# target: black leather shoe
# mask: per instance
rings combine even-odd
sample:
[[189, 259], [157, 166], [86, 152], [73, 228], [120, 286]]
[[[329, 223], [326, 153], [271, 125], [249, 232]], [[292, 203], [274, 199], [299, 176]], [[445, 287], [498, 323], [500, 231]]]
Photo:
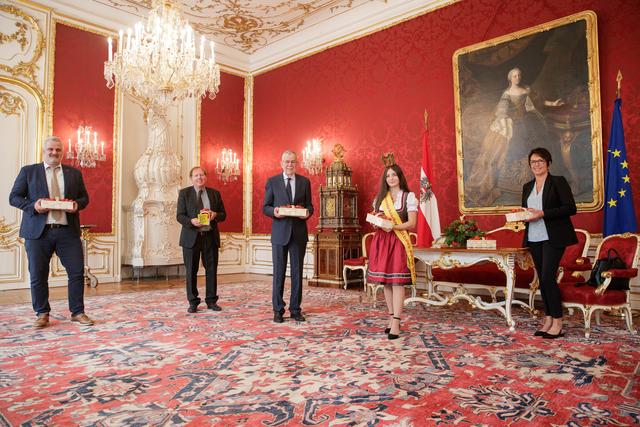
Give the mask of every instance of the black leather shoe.
[[538, 330], [532, 335], [536, 336], [540, 336], [541, 337], [545, 335], [546, 333], [546, 332], [539, 330]]
[[284, 323], [283, 313], [274, 313], [274, 316], [273, 321], [276, 323]]
[[220, 311], [223, 309], [220, 306], [215, 303], [208, 305], [208, 309], [212, 310], [213, 311]]
[[296, 314], [292, 314], [291, 317], [291, 318], [299, 322], [303, 322], [306, 321], [306, 318], [300, 313]]
[[565, 336], [564, 332], [562, 331], [561, 331], [557, 334], [550, 334], [545, 332], [543, 336], [542, 334], [542, 338], [547, 339], [555, 339], [560, 338]]
[[190, 305], [187, 311], [189, 312], [187, 313], [196, 313], [197, 311], [197, 305]]

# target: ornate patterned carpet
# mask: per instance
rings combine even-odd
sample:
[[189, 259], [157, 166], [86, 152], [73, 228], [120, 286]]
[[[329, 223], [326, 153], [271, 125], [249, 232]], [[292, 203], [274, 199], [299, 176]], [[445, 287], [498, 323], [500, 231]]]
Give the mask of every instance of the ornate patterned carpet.
[[503, 320], [493, 313], [469, 309], [464, 303], [445, 308], [409, 307], [404, 316], [402, 338], [390, 342], [383, 333], [387, 321], [386, 310], [361, 302], [359, 292], [306, 288], [302, 304], [308, 321], [300, 324], [289, 319], [282, 325], [272, 323], [269, 285], [258, 282], [221, 285], [220, 289], [222, 312], [203, 311], [191, 316], [182, 290], [169, 290], [87, 298], [88, 313], [99, 321], [93, 328], [69, 322], [65, 301], [54, 301], [51, 326], [40, 331], [31, 328], [30, 305], [0, 307], [0, 425], [216, 425], [279, 426], [302, 425], [350, 426], [501, 425], [630, 425], [640, 423], [640, 337], [628, 335], [620, 319], [605, 319], [603, 326], [595, 328], [592, 340], [584, 340], [578, 316], [570, 319], [566, 340], [544, 340], [532, 336], [537, 322], [516, 308], [517, 332], [508, 334]]

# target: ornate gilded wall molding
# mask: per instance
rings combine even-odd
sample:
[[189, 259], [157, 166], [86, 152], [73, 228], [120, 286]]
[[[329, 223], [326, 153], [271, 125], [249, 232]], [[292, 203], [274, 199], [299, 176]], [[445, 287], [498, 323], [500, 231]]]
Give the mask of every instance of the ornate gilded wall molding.
[[254, 82], [252, 74], [245, 77], [244, 94], [245, 99], [244, 110], [243, 151], [243, 177], [243, 204], [244, 208], [243, 223], [243, 232], [246, 237], [250, 237], [252, 233], [253, 177], [253, 95], [254, 93], [253, 88]]
[[[44, 100], [44, 96], [37, 86], [30, 85], [20, 80], [14, 78], [2, 76], [0, 74], [0, 84], [14, 85], [27, 91], [32, 96], [36, 103], [36, 110], [37, 114], [36, 119], [36, 137], [33, 142], [38, 148], [43, 135], [45, 111]], [[42, 153], [37, 147], [34, 152], [38, 153], [36, 156], [36, 161], [41, 161]], [[18, 97], [22, 108], [27, 108], [24, 104], [24, 100]], [[17, 109], [13, 110], [16, 115], [21, 111]], [[0, 85], [0, 89], [4, 87]]]
[[6, 34], [0, 33], [0, 44], [5, 44], [14, 41], [18, 42], [23, 50], [24, 50], [27, 45], [27, 39], [26, 35], [27, 31], [27, 27], [24, 23], [17, 22], [15, 25], [17, 29], [14, 33], [10, 34]]
[[0, 86], [0, 113], [1, 113], [7, 116], [12, 115], [17, 115], [24, 111], [25, 106], [23, 101], [20, 97], [12, 95], [10, 92], [5, 92], [7, 88], [1, 85]]
[[[0, 248], [7, 249], [14, 245], [23, 243], [23, 239], [21, 239], [17, 236], [17, 232], [19, 229], [19, 227], [12, 227], [5, 223], [5, 219], [2, 217], [0, 217]], [[14, 234], [15, 234], [14, 239], [9, 237]]]
[[[20, 47], [16, 51], [16, 56], [25, 55], [29, 50], [28, 39], [34, 40], [31, 44], [35, 43], [31, 57], [25, 59], [14, 65], [0, 63], [0, 70], [6, 72], [15, 77], [26, 77], [28, 81], [37, 87], [36, 74], [38, 67], [36, 63], [42, 55], [45, 45], [45, 39], [42, 31], [35, 18], [14, 6], [7, 4], [0, 4], [0, 12], [15, 17], [17, 30], [10, 34], [0, 33], [0, 44], [4, 44], [8, 46], [15, 44]], [[32, 37], [27, 36], [29, 32], [33, 33]]]

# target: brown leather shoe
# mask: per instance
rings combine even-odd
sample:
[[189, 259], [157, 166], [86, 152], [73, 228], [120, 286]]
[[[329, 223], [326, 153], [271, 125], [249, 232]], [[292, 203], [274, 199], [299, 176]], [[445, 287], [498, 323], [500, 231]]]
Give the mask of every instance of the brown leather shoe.
[[95, 322], [84, 313], [79, 314], [71, 317], [71, 321], [77, 322], [83, 325], [91, 326]]
[[40, 314], [39, 314], [37, 319], [34, 323], [34, 327], [38, 328], [42, 328], [46, 327], [49, 323], [49, 314], [47, 313], [42, 313]]

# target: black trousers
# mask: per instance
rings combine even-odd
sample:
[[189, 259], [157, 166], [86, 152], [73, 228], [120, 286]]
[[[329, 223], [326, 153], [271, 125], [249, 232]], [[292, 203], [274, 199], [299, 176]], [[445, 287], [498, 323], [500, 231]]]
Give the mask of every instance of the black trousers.
[[197, 284], [197, 275], [200, 263], [200, 259], [202, 256], [202, 263], [205, 269], [205, 301], [207, 305], [216, 303], [218, 299], [217, 292], [218, 247], [214, 243], [213, 239], [199, 233], [193, 248], [187, 248], [183, 247], [183, 256], [186, 273], [186, 291], [188, 300], [190, 305], [197, 305], [201, 302], [198, 291]]
[[287, 245], [280, 245], [272, 244], [273, 277], [272, 290], [272, 299], [273, 311], [279, 313], [284, 313], [286, 305], [283, 299], [287, 260], [290, 255], [291, 291], [289, 305], [289, 310], [292, 315], [296, 315], [301, 313], [302, 288], [303, 274], [304, 258], [306, 250], [306, 242], [301, 243], [297, 242], [292, 238]]
[[557, 271], [566, 247], [554, 247], [547, 241], [542, 242], [529, 242], [529, 247], [535, 266], [538, 277], [542, 299], [546, 315], [555, 318], [562, 318], [562, 308], [560, 291], [557, 282]]
[[84, 260], [82, 244], [79, 236], [74, 233], [69, 226], [63, 226], [51, 229], [48, 225], [39, 239], [25, 239], [25, 246], [27, 254], [30, 277], [31, 292], [33, 309], [37, 314], [50, 313], [48, 279], [50, 261], [54, 252], [58, 256], [68, 275], [68, 301], [69, 309], [72, 315], [84, 313]]

